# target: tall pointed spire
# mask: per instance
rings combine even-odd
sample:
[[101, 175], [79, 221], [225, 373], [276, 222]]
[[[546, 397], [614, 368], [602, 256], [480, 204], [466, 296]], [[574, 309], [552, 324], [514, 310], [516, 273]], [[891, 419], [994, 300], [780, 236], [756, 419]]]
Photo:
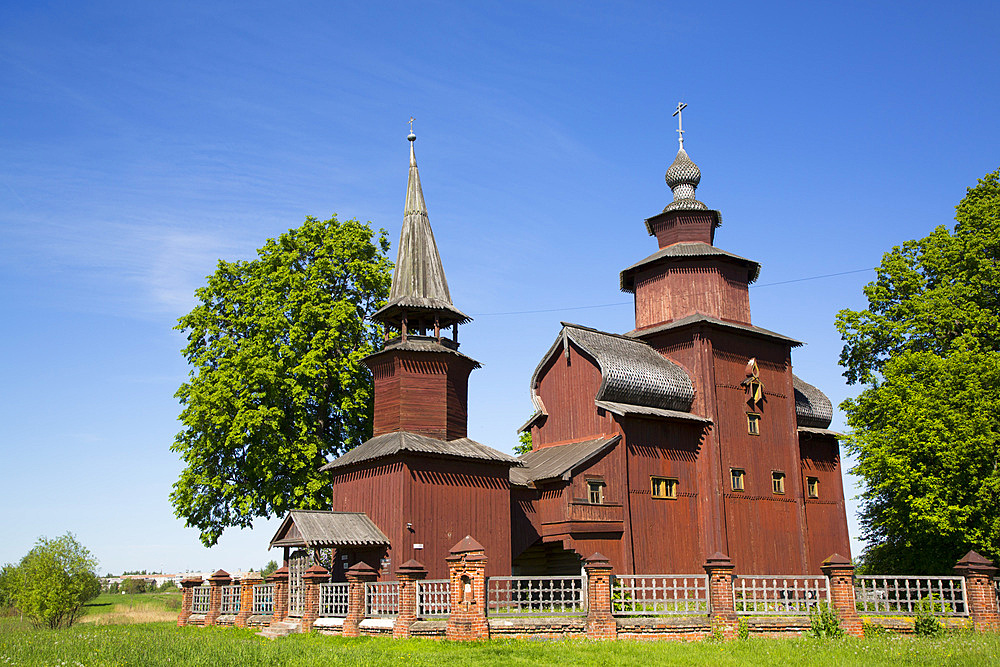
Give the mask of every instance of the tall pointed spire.
[[397, 258], [388, 303], [373, 316], [377, 319], [402, 330], [403, 320], [409, 318], [431, 325], [443, 327], [467, 322], [471, 319], [453, 305], [443, 267], [430, 224], [415, 157], [414, 149], [415, 135], [411, 131], [407, 138], [410, 143], [409, 173], [404, 211], [404, 219], [397, 251]]

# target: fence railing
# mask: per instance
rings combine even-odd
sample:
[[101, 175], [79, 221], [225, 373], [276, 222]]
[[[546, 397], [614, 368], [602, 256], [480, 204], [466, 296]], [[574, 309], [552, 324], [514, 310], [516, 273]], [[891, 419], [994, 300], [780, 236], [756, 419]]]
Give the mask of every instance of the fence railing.
[[269, 615], [273, 614], [274, 608], [274, 594], [275, 584], [260, 584], [253, 587], [253, 598], [252, 615]]
[[617, 615], [649, 616], [666, 615], [703, 614], [709, 613], [708, 575], [615, 575], [612, 585], [612, 614]]
[[241, 586], [237, 584], [221, 587], [221, 593], [220, 614], [235, 614], [239, 612], [240, 604], [240, 596]]
[[192, 587], [192, 603], [191, 612], [194, 614], [207, 614], [209, 611], [209, 603], [210, 587], [207, 584], [203, 585]]
[[322, 617], [346, 617], [349, 609], [349, 603], [348, 590], [349, 584], [341, 582], [339, 583], [323, 583], [319, 585], [319, 610], [318, 615]]
[[441, 617], [450, 615], [450, 580], [444, 579], [442, 580], [426, 580], [418, 582], [417, 591], [417, 617]]
[[872, 615], [915, 615], [920, 603], [924, 602], [928, 611], [936, 615], [951, 616], [968, 616], [968, 608], [963, 577], [913, 577], [891, 576], [857, 576], [855, 580], [855, 600], [858, 613]]
[[587, 609], [587, 596], [583, 576], [548, 577], [509, 576], [507, 577], [488, 577], [487, 582], [487, 614], [494, 616], [537, 615], [561, 616], [586, 614]]
[[993, 579], [994, 590], [997, 596], [999, 603], [1000, 601], [1000, 577], [998, 577]]
[[734, 607], [737, 614], [748, 615], [806, 615], [821, 601], [829, 603], [829, 582], [826, 576], [771, 576], [740, 576], [735, 578], [733, 584]]
[[399, 614], [399, 587], [398, 582], [392, 581], [390, 582], [366, 582], [365, 587], [366, 611], [366, 617], [391, 617]]

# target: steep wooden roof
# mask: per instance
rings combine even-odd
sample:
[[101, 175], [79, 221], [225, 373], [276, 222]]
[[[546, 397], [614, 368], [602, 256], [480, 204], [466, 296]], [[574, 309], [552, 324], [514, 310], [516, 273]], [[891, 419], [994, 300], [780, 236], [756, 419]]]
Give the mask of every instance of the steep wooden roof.
[[467, 438], [462, 438], [446, 441], [404, 431], [399, 431], [374, 437], [321, 467], [321, 471], [331, 470], [387, 457], [406, 452], [433, 456], [474, 460], [482, 462], [517, 466], [521, 465], [517, 458]]
[[709, 257], [721, 257], [728, 261], [747, 267], [749, 274], [749, 283], [753, 283], [759, 276], [760, 264], [754, 261], [729, 252], [703, 242], [680, 242], [668, 246], [645, 258], [620, 272], [620, 289], [625, 292], [634, 292], [635, 273], [640, 270], [659, 263], [681, 259], [691, 259]]
[[403, 224], [397, 252], [397, 259], [387, 304], [373, 315], [375, 319], [398, 326], [404, 312], [411, 311], [424, 314], [432, 318], [436, 315], [441, 326], [467, 322], [471, 319], [453, 305], [440, 256], [429, 221], [413, 147], [415, 136], [410, 134], [410, 165]]
[[371, 520], [364, 512], [341, 512], [314, 510], [292, 510], [283, 521], [271, 541], [269, 547], [281, 546], [315, 548], [320, 547], [363, 546], [390, 546], [389, 539]]
[[573, 443], [536, 449], [520, 457], [523, 467], [511, 469], [510, 476], [511, 483], [523, 486], [541, 481], [560, 478], [567, 480], [574, 469], [593, 459], [617, 444], [621, 438], [620, 434], [611, 437], [594, 439]]

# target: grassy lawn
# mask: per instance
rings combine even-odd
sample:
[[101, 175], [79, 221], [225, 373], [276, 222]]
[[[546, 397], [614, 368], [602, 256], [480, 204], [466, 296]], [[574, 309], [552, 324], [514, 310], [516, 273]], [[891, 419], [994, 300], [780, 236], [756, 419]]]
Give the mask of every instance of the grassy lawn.
[[101, 625], [116, 624], [141, 623], [176, 620], [181, 606], [181, 593], [165, 593], [123, 594], [103, 593], [85, 605], [81, 623], [92, 623]]
[[725, 643], [702, 642], [682, 644], [673, 642], [501, 641], [468, 644], [428, 640], [394, 640], [382, 638], [343, 639], [312, 634], [271, 641], [258, 637], [251, 631], [232, 628], [177, 628], [168, 623], [99, 626], [86, 624], [62, 631], [31, 630], [3, 618], [0, 622], [0, 665], [204, 665], [215, 667], [230, 665], [404, 665], [409, 666], [453, 664], [470, 665], [645, 665], [857, 665], [995, 665], [1000, 654], [1000, 635], [963, 633], [939, 638], [894, 637], [864, 640], [773, 640], [755, 639]]

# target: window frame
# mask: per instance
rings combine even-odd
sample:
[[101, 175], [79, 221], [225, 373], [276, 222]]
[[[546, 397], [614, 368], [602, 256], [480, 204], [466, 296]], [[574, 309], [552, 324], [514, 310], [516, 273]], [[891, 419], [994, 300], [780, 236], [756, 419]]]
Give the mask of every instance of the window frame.
[[[741, 493], [745, 492], [746, 474], [746, 470], [742, 468], [730, 468], [730, 473], [731, 491]], [[737, 488], [736, 480], [738, 475], [739, 481], [739, 487]]]
[[782, 471], [776, 470], [772, 470], [772, 494], [779, 495], [783, 495], [786, 493], [785, 488], [785, 484], [786, 474]]
[[[658, 476], [650, 476], [651, 490], [651, 498], [658, 499], [677, 500], [678, 494], [679, 481], [678, 478], [674, 478]], [[664, 495], [657, 495], [656, 490], [657, 482], [663, 482]]]
[[[605, 504], [605, 490], [606, 484], [603, 479], [593, 478], [595, 479], [586, 479], [587, 489], [588, 493], [587, 498], [589, 504]], [[596, 489], [598, 501], [593, 501], [593, 495]]]
[[807, 497], [811, 499], [817, 499], [820, 497], [819, 493], [820, 482], [819, 478], [814, 476], [806, 476], [806, 489]]
[[755, 412], [747, 412], [747, 427], [749, 435], [760, 436], [760, 427], [762, 419], [762, 414]]

